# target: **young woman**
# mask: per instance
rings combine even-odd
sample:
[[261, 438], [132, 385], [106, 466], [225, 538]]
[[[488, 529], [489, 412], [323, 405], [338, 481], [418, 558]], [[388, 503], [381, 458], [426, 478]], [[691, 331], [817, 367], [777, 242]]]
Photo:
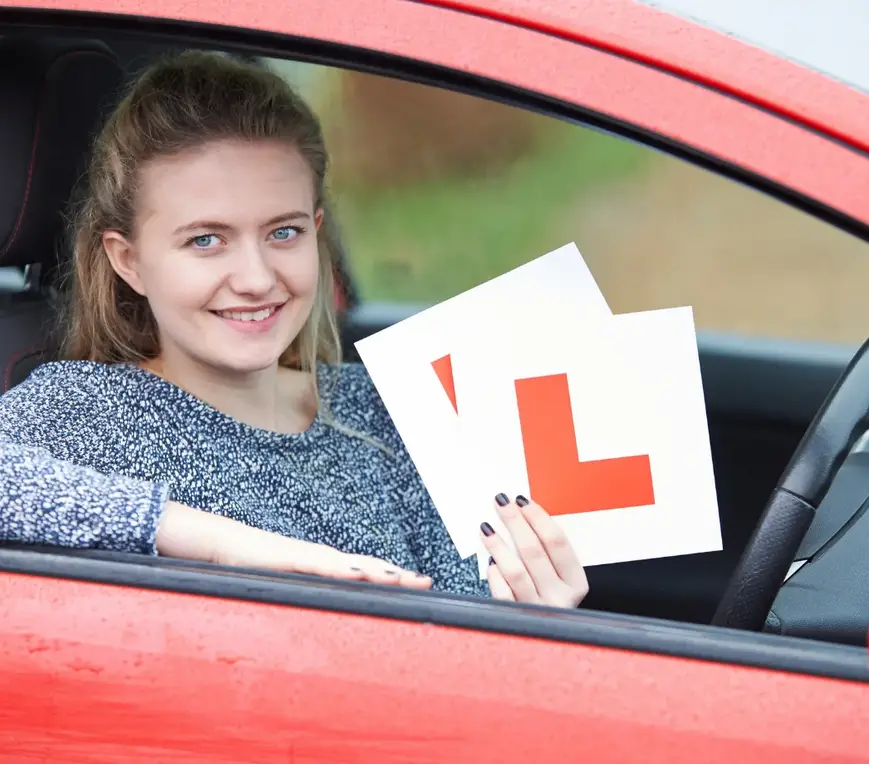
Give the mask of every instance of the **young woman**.
[[491, 556], [489, 587], [480, 582], [474, 563], [459, 558], [363, 366], [342, 364], [331, 301], [333, 269], [328, 248], [319, 243], [327, 159], [319, 124], [308, 108], [276, 74], [214, 54], [190, 53], [157, 64], [141, 77], [107, 123], [94, 148], [86, 197], [77, 213], [62, 361], [46, 364], [0, 399], [0, 440], [16, 453], [20, 474], [2, 495], [0, 536], [8, 540], [139, 552], [299, 572], [575, 608], [588, 591], [585, 573], [561, 531], [542, 508], [522, 497], [494, 499], [516, 544], [516, 553], [485, 523], [480, 533]]

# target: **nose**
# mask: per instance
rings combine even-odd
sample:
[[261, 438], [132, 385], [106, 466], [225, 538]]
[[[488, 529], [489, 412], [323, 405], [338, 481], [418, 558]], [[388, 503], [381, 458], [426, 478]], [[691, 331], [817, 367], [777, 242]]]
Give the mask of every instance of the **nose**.
[[230, 282], [230, 286], [235, 293], [254, 296], [264, 296], [272, 290], [276, 282], [276, 277], [274, 269], [269, 259], [268, 253], [255, 242], [241, 243], [234, 254]]

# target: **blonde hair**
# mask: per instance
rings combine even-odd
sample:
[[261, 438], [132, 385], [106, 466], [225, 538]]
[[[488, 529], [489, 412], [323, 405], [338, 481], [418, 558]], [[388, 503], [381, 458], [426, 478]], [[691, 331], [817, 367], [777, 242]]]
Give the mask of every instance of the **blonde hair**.
[[[103, 233], [111, 229], [133, 238], [138, 187], [143, 165], [157, 158], [177, 154], [211, 141], [232, 139], [281, 141], [295, 146], [310, 168], [314, 179], [315, 207], [323, 207], [328, 159], [318, 118], [277, 73], [216, 53], [188, 52], [162, 60], [141, 75], [114, 111], [95, 141], [82, 201], [73, 212], [72, 231], [73, 257], [67, 279], [67, 301], [62, 322], [61, 355], [65, 359], [117, 363], [139, 363], [155, 358], [160, 353], [158, 329], [147, 300], [129, 287], [114, 271], [103, 248]], [[279, 359], [281, 364], [312, 373], [318, 398], [316, 362], [340, 363], [340, 343], [333, 305], [334, 275], [332, 250], [326, 237], [331, 226], [321, 225], [319, 237], [319, 283], [312, 311], [302, 330]]]

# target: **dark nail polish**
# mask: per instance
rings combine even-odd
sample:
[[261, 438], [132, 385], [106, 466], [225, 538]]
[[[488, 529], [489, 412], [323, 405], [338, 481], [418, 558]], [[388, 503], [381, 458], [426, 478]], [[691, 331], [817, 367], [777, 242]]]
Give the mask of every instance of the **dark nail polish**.
[[503, 507], [510, 503], [509, 498], [503, 493], [499, 493], [495, 498], [496, 502]]
[[488, 560], [488, 565], [490, 566], [495, 564], [495, 562], [494, 558], [490, 556]]
[[517, 495], [515, 502], [519, 507], [523, 507], [529, 504], [529, 500], [522, 495]]
[[387, 575], [393, 576], [397, 575], [397, 572], [393, 570], [386, 570], [385, 573]]
[[483, 522], [481, 525], [481, 530], [485, 536], [492, 536], [495, 532], [492, 526], [487, 522]]

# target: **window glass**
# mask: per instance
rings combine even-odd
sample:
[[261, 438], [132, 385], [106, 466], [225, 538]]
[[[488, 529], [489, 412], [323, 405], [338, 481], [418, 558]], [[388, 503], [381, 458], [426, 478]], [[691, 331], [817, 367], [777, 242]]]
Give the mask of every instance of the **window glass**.
[[692, 304], [698, 328], [738, 334], [853, 344], [869, 335], [869, 252], [866, 243], [763, 194], [672, 157], [608, 134], [485, 100], [377, 76], [286, 62], [270, 62], [301, 90], [321, 115], [333, 160], [331, 191], [351, 269], [362, 300], [429, 304], [445, 299], [567, 242], [576, 241], [615, 313]]

